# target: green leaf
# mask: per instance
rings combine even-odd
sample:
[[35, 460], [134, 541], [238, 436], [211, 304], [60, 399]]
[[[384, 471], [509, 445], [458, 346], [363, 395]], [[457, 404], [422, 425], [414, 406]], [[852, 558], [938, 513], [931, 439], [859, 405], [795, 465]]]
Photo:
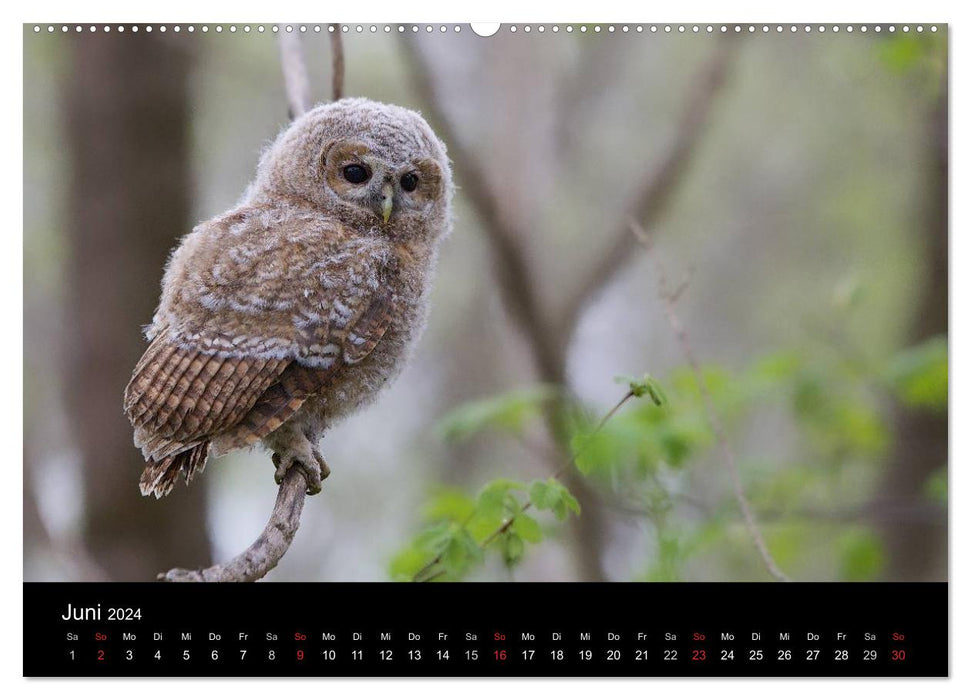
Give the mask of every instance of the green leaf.
[[563, 484], [551, 477], [545, 481], [535, 481], [530, 484], [529, 494], [531, 503], [539, 510], [549, 510], [560, 520], [564, 520], [571, 511], [579, 515], [580, 507], [578, 502]]
[[434, 555], [422, 549], [415, 547], [407, 547], [398, 553], [392, 560], [390, 566], [390, 576], [395, 581], [409, 581], [413, 580], [415, 575], [430, 561], [434, 559]]
[[464, 521], [471, 516], [475, 509], [476, 505], [475, 501], [462, 492], [455, 489], [441, 489], [424, 508], [424, 516], [429, 520], [446, 520], [460, 522]]
[[508, 531], [501, 537], [501, 544], [503, 560], [507, 566], [514, 566], [522, 560], [525, 550], [525, 545], [523, 540], [518, 534]]
[[619, 383], [627, 384], [632, 395], [639, 398], [646, 395], [659, 407], [667, 405], [668, 399], [666, 394], [661, 384], [653, 377], [649, 374], [645, 374], [640, 378], [623, 375], [616, 377], [615, 381]]
[[943, 336], [937, 336], [898, 354], [890, 363], [885, 372], [885, 376], [896, 396], [907, 405], [939, 410], [946, 410], [948, 397], [948, 360], [947, 339]]
[[467, 523], [467, 529], [473, 537], [480, 541], [499, 528], [507, 518], [516, 516], [521, 510], [521, 505], [515, 493], [526, 491], [526, 485], [521, 482], [508, 479], [496, 479], [482, 487], [475, 501], [475, 508], [474, 513]]
[[528, 420], [540, 414], [543, 404], [555, 398], [559, 394], [555, 387], [546, 384], [524, 389], [519, 389], [500, 395], [466, 403], [448, 412], [439, 422], [436, 429], [443, 439], [450, 442], [456, 442], [466, 440], [472, 436], [487, 429], [497, 429], [518, 435], [522, 433]]
[[548, 509], [551, 504], [551, 488], [548, 482], [536, 480], [530, 484], [529, 491], [529, 496], [530, 500], [536, 508], [541, 510]]
[[425, 529], [417, 535], [414, 542], [416, 547], [424, 549], [428, 551], [437, 552], [444, 548], [451, 535], [450, 535], [452, 524], [447, 522], [440, 522]]
[[[485, 520], [502, 520], [508, 513], [511, 504], [509, 499], [511, 491], [525, 491], [527, 487], [523, 483], [506, 479], [497, 479], [485, 485], [480, 492], [475, 503], [475, 512], [477, 518]], [[518, 507], [512, 509], [514, 513], [518, 511]]]
[[588, 475], [609, 468], [617, 461], [619, 453], [617, 442], [612, 439], [610, 431], [605, 429], [593, 434], [576, 434], [571, 440], [571, 447], [574, 457], [574, 462], [581, 473]]
[[513, 522], [511, 529], [514, 532], [525, 541], [533, 544], [541, 542], [543, 538], [543, 534], [539, 523], [533, 518], [525, 513], [520, 513]]
[[482, 552], [477, 543], [465, 528], [451, 530], [451, 534], [441, 555], [441, 563], [447, 573], [452, 577], [458, 578], [473, 566], [481, 562], [482, 558]]

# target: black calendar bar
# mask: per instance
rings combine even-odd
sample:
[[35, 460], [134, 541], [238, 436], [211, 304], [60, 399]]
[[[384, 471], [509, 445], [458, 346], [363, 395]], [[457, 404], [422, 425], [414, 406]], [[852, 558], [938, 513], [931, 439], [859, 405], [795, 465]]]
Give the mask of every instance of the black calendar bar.
[[408, 676], [944, 676], [948, 674], [947, 583], [882, 584], [663, 584], [641, 583], [583, 584], [147, 584], [29, 584], [24, 584], [25, 676], [295, 676], [318, 677]]

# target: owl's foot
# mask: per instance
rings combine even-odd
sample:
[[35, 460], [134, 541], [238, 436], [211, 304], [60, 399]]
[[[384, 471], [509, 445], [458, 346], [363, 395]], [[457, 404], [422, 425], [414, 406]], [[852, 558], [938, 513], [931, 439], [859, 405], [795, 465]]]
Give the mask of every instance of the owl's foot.
[[272, 454], [272, 460], [276, 470], [274, 476], [276, 483], [280, 484], [289, 469], [294, 468], [300, 469], [304, 475], [308, 485], [306, 495], [315, 495], [322, 490], [321, 482], [330, 475], [330, 469], [318, 450], [308, 442], [296, 448], [290, 448]]

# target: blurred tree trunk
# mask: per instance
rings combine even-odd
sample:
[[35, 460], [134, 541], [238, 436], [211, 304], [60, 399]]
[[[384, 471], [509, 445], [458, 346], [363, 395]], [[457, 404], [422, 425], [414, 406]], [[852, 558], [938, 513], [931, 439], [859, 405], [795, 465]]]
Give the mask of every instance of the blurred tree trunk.
[[[921, 232], [925, 247], [926, 268], [922, 276], [925, 281], [922, 298], [918, 300], [910, 341], [915, 344], [934, 336], [948, 334], [948, 104], [947, 77], [945, 72], [938, 102], [931, 115], [928, 142], [930, 154], [926, 176], [925, 224]], [[948, 463], [948, 412], [935, 412], [902, 406], [897, 409], [895, 419], [895, 443], [884, 488], [884, 495], [890, 503], [912, 502], [923, 497], [926, 482], [934, 471]], [[884, 530], [890, 560], [887, 575], [891, 580], [947, 580], [947, 517], [945, 512], [937, 521], [890, 521]]]
[[189, 55], [167, 36], [103, 33], [77, 35], [72, 45], [73, 72], [65, 97], [72, 178], [69, 205], [69, 315], [66, 392], [74, 435], [82, 461], [86, 517], [83, 536], [91, 558], [115, 580], [148, 580], [169, 567], [207, 565], [212, 561], [206, 528], [204, 478], [159, 502], [141, 497], [137, 483], [144, 462], [132, 442], [132, 430], [122, 411], [122, 395], [133, 367], [146, 346], [139, 329], [150, 320], [157, 301], [163, 265], [177, 238], [188, 231], [190, 208], [189, 134], [187, 94]]

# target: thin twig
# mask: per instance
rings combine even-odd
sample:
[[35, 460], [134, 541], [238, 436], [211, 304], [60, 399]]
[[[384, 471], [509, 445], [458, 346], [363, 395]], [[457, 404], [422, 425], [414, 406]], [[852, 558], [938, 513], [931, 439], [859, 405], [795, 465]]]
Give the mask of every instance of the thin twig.
[[276, 566], [287, 551], [299, 527], [308, 484], [302, 470], [293, 468], [287, 471], [281, 484], [271, 516], [261, 535], [243, 552], [224, 564], [217, 564], [201, 570], [173, 569], [159, 575], [157, 579], [168, 582], [252, 582], [260, 579]]
[[730, 68], [735, 51], [735, 40], [719, 40], [711, 56], [701, 70], [688, 97], [677, 132], [666, 153], [655, 170], [648, 175], [617, 223], [601, 258], [591, 266], [565, 304], [560, 327], [562, 337], [567, 338], [571, 335], [585, 307], [607, 284], [631, 258], [636, 242], [630, 231], [627, 221], [632, 216], [648, 229], [658, 222], [666, 212], [689, 165], [696, 153], [708, 121]]
[[555, 130], [556, 156], [560, 164], [575, 155], [580, 144], [579, 136], [585, 119], [609, 96], [612, 83], [623, 74], [617, 67], [623, 63], [624, 53], [630, 49], [630, 44], [622, 41], [599, 41], [580, 46], [580, 55], [577, 63], [563, 80], [556, 94], [556, 117]]
[[345, 66], [343, 45], [341, 27], [339, 23], [331, 26], [330, 40], [332, 71], [332, 101], [339, 101], [344, 95]]
[[[509, 530], [518, 516], [533, 506], [531, 499], [527, 499], [520, 509], [518, 513], [505, 519], [499, 527], [491, 533], [479, 544], [479, 548], [484, 550], [497, 538]], [[636, 395], [630, 390], [604, 414], [587, 438], [591, 438], [599, 433], [624, 405]], [[419, 570], [413, 577], [413, 582], [429, 582], [445, 573], [441, 570], [429, 576], [425, 576], [441, 562], [443, 554], [439, 554]], [[589, 439], [551, 474], [551, 478], [557, 479], [569, 470], [590, 444]]]
[[[735, 455], [709, 389], [685, 328], [675, 310], [675, 297], [669, 288], [666, 272], [658, 256], [654, 253], [653, 258], [659, 283], [659, 292], [667, 320], [675, 335], [682, 353], [689, 365], [698, 385], [704, 404], [709, 424], [721, 451], [732, 480], [736, 500], [750, 535], [767, 570], [777, 581], [789, 581], [788, 576], [780, 569], [769, 551], [745, 492]], [[644, 228], [632, 221], [629, 226], [637, 241], [643, 245], [649, 253], [652, 252], [652, 243]]]
[[291, 120], [296, 119], [307, 111], [311, 105], [310, 84], [300, 38], [298, 32], [280, 32], [280, 47], [281, 63], [290, 115]]

